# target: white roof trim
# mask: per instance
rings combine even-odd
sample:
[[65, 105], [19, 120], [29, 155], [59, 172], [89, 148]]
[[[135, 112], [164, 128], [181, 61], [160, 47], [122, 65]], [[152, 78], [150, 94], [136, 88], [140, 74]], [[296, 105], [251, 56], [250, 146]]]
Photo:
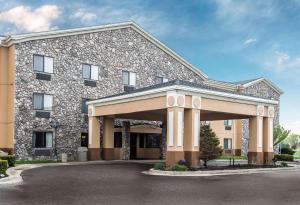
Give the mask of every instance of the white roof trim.
[[233, 93], [229, 93], [218, 91], [209, 90], [200, 88], [193, 88], [188, 86], [180, 85], [172, 85], [172, 86], [154, 89], [141, 92], [133, 93], [129, 93], [124, 95], [114, 96], [106, 98], [91, 101], [87, 102], [87, 105], [97, 105], [95, 106], [102, 104], [113, 104], [117, 102], [115, 101], [122, 101], [128, 99], [132, 99], [160, 93], [164, 93], [161, 95], [166, 95], [166, 92], [174, 90], [183, 91], [209, 96], [215, 99], [219, 97], [227, 99], [236, 100], [234, 101], [238, 100], [244, 102], [248, 102], [251, 104], [255, 103], [258, 104], [262, 104], [260, 103], [271, 105], [278, 105], [279, 103], [278, 101], [249, 96], [235, 94]]
[[72, 29], [60, 30], [32, 33], [27, 34], [13, 35], [6, 38], [1, 42], [1, 46], [5, 46], [10, 47], [12, 44], [35, 40], [67, 36], [82, 34], [90, 33], [108, 30], [113, 30], [125, 28], [132, 28], [148, 40], [181, 63], [193, 71], [197, 74], [204, 80], [209, 77], [199, 69], [195, 67], [173, 51], [164, 44], [143, 29], [134, 22], [125, 22], [123, 23], [111, 24], [105, 25], [88, 27]]
[[242, 87], [246, 88], [250, 86], [258, 83], [263, 81], [264, 82], [275, 90], [277, 93], [282, 94], [284, 93], [281, 89], [269, 80], [266, 78], [263, 77], [252, 81], [242, 85], [244, 86]]

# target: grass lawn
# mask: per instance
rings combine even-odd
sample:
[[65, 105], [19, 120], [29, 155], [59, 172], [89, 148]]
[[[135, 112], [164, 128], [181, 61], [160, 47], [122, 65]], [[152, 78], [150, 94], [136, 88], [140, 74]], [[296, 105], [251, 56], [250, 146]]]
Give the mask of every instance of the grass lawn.
[[233, 159], [234, 158], [236, 160], [247, 160], [247, 157], [245, 156], [227, 156], [223, 155], [217, 158], [219, 159], [226, 160]]
[[52, 160], [18, 160], [17, 159], [16, 164], [33, 164], [48, 163], [59, 163], [59, 162]]

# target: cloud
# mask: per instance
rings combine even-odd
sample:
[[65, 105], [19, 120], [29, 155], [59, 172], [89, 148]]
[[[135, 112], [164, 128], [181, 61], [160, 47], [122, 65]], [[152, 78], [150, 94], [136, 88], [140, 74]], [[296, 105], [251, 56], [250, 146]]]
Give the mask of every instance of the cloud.
[[290, 54], [279, 49], [278, 46], [273, 46], [273, 48], [267, 53], [262, 61], [265, 68], [269, 70], [274, 71], [280, 74], [285, 74], [285, 76], [299, 77], [300, 73], [300, 56], [291, 56]]
[[290, 132], [294, 134], [299, 134], [300, 136], [300, 121], [294, 121], [296, 122], [292, 122], [285, 125], [285, 128], [292, 131]]
[[80, 19], [82, 23], [86, 24], [91, 22], [97, 18], [95, 17], [97, 17], [95, 13], [89, 12], [82, 8], [81, 8], [77, 10], [72, 15], [71, 17], [76, 18], [74, 19], [78, 18]]
[[59, 8], [55, 5], [44, 5], [34, 10], [32, 10], [32, 8], [28, 6], [18, 6], [2, 12], [0, 14], [0, 22], [6, 22], [12, 24], [18, 28], [18, 30], [30, 32], [46, 31], [52, 29], [51, 27], [53, 20], [57, 19], [59, 15]]
[[262, 24], [274, 21], [278, 16], [280, 10], [274, 0], [264, 1], [242, 0], [243, 1], [231, 0], [214, 0], [216, 8], [215, 13], [217, 20], [223, 23], [223, 25], [230, 28], [230, 29], [239, 30], [247, 29], [248, 31], [251, 27], [255, 27], [259, 24]]
[[170, 30], [173, 29], [172, 23], [169, 20], [164, 13], [157, 11], [153, 11], [146, 8], [142, 5], [132, 5], [129, 3], [124, 3], [124, 1], [121, 5], [117, 4], [109, 3], [100, 7], [97, 7], [97, 9], [90, 7], [82, 8], [78, 9], [70, 15], [70, 19], [80, 19], [80, 22], [84, 25], [92, 25], [101, 24], [114, 23], [128, 21], [134, 21], [139, 24], [144, 28], [151, 33], [158, 36], [166, 34], [173, 31]]
[[258, 40], [255, 38], [248, 38], [250, 39], [246, 39], [243, 43], [244, 46], [249, 46], [249, 45], [254, 43]]

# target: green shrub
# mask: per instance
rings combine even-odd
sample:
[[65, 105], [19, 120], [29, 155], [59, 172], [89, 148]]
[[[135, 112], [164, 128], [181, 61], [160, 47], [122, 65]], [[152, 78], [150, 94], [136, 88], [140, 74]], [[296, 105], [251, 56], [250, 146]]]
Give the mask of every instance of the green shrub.
[[294, 155], [296, 151], [295, 151], [291, 148], [287, 147], [283, 147], [282, 149], [281, 147], [281, 154], [283, 154]]
[[183, 165], [188, 167], [188, 165], [186, 161], [184, 160], [180, 160], [176, 163], [179, 165]]
[[167, 169], [169, 171], [187, 171], [188, 169], [188, 167], [184, 165], [182, 165], [176, 164], [172, 166]]
[[289, 165], [285, 162], [281, 162], [280, 165], [283, 167], [287, 167]]
[[293, 155], [283, 154], [278, 154], [274, 155], [275, 160], [278, 161], [294, 161], [294, 156]]
[[6, 170], [8, 169], [8, 161], [6, 160], [0, 160], [0, 174], [6, 174]]
[[15, 155], [9, 155], [5, 156], [0, 156], [0, 159], [3, 160], [7, 160], [9, 167], [11, 167], [15, 166], [16, 160]]
[[154, 169], [157, 170], [164, 170], [165, 168], [164, 164], [162, 163], [155, 163], [154, 165]]

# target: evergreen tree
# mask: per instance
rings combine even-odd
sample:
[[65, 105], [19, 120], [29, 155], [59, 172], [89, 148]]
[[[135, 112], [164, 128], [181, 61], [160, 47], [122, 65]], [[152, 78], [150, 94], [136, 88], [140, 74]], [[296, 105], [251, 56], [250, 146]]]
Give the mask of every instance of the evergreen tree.
[[200, 137], [200, 159], [204, 161], [204, 166], [207, 167], [207, 162], [210, 160], [216, 159], [218, 157], [222, 154], [223, 149], [219, 146], [220, 142], [215, 133], [216, 132], [213, 132], [209, 125], [203, 125], [201, 126]]

